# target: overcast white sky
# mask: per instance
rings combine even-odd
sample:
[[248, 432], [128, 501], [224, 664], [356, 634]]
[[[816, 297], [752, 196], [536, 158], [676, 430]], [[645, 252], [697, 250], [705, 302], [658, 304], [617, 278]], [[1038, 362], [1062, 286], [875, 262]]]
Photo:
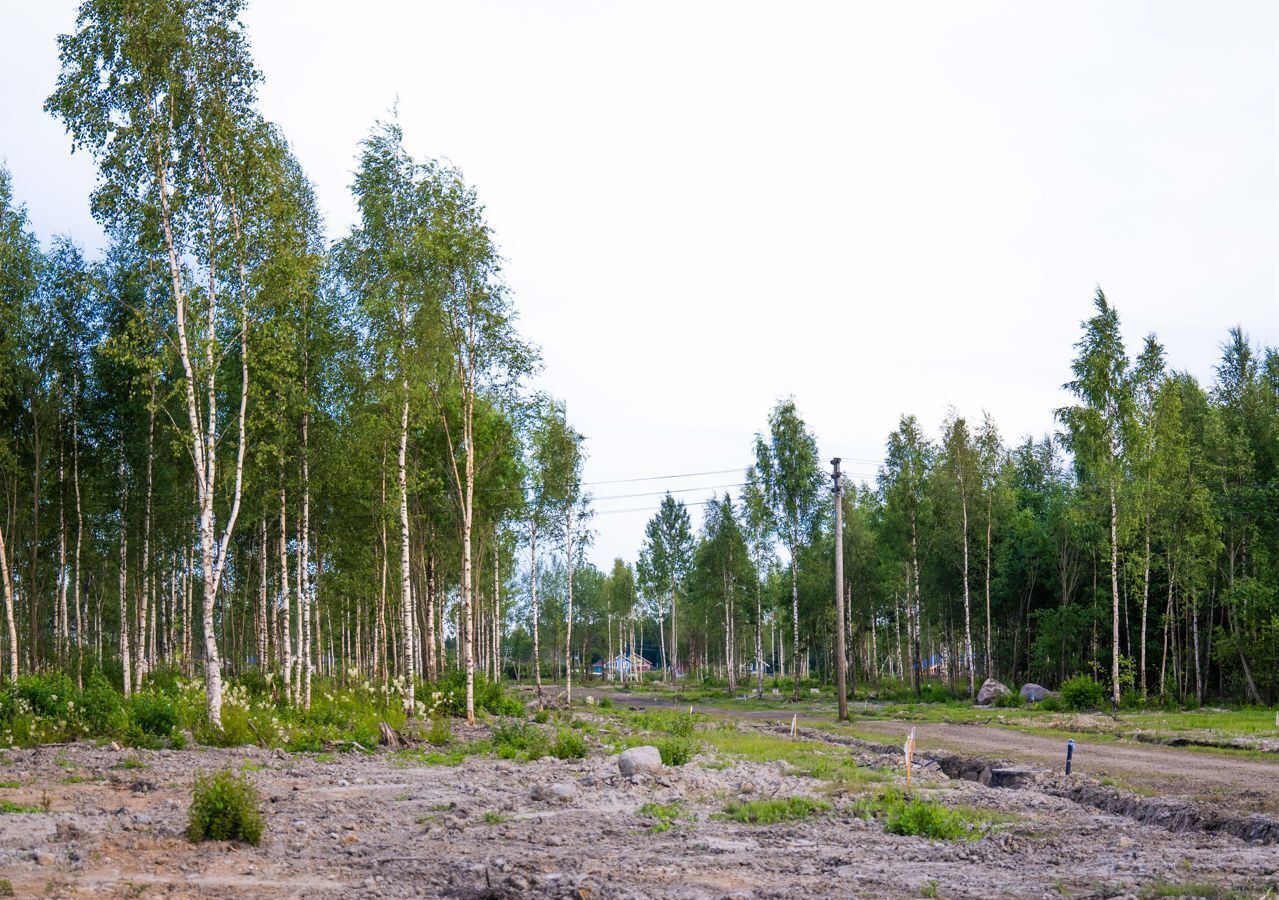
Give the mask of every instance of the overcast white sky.
[[[871, 475], [899, 413], [911, 411], [935, 432], [949, 403], [973, 418], [989, 408], [1009, 439], [1050, 429], [1082, 318], [1099, 283], [1119, 308], [1130, 348], [1153, 329], [1167, 345], [1171, 364], [1209, 380], [1226, 328], [1241, 322], [1257, 342], [1279, 345], [1279, 5], [1272, 2], [836, 3], [651, 2], [451, 3], [251, 0], [246, 18], [263, 75], [262, 111], [281, 125], [315, 184], [333, 237], [355, 216], [348, 190], [357, 142], [396, 100], [411, 152], [451, 159], [480, 190], [504, 251], [525, 334], [544, 348], [543, 386], [568, 401], [570, 418], [589, 438], [589, 482], [743, 468], [750, 460], [750, 439], [779, 395], [794, 393], [826, 456], [843, 455], [851, 472]], [[40, 107], [57, 74], [55, 35], [73, 27], [75, 2], [2, 0], [0, 152], [42, 238], [65, 232], [96, 249], [102, 240], [86, 206], [94, 171]], [[603, 567], [617, 554], [633, 560], [656, 496], [600, 500], [594, 558]], [[740, 481], [729, 474], [594, 487], [599, 497]], [[678, 495], [696, 503], [707, 490]]]

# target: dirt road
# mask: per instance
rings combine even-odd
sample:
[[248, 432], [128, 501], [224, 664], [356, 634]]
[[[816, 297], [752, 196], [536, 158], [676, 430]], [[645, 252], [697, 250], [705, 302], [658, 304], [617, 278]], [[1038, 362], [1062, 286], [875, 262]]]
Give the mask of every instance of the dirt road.
[[[882, 735], [886, 744], [899, 746], [914, 726], [918, 751], [939, 750], [966, 755], [1013, 761], [1059, 771], [1064, 765], [1067, 739], [1075, 739], [1074, 771], [1100, 778], [1109, 777], [1122, 786], [1142, 792], [1217, 804], [1232, 804], [1239, 813], [1279, 813], [1279, 754], [1274, 760], [1206, 750], [1169, 747], [1063, 731], [1059, 737], [1030, 734], [1007, 728], [965, 724], [941, 724], [857, 717], [843, 733], [871, 738]], [[695, 708], [725, 716], [789, 724], [792, 715], [784, 710], [747, 710], [697, 703]], [[687, 708], [688, 704], [674, 699], [616, 694], [612, 696], [619, 705]], [[800, 724], [817, 721], [800, 712]]]

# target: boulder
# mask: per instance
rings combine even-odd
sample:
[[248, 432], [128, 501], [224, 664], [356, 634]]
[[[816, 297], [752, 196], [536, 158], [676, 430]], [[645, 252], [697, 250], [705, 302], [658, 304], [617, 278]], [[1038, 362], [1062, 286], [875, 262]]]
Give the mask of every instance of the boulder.
[[1056, 693], [1048, 690], [1040, 685], [1032, 683], [1027, 683], [1022, 686], [1020, 690], [1020, 694], [1024, 701], [1032, 703], [1037, 703], [1051, 696], [1056, 696]]
[[630, 748], [626, 750], [619, 756], [618, 761], [619, 770], [624, 777], [630, 777], [636, 774], [642, 774], [655, 775], [661, 773], [664, 768], [658, 748], [650, 745], [643, 745]]
[[984, 682], [978, 692], [976, 700], [977, 704], [982, 706], [989, 705], [995, 701], [998, 697], [1011, 694], [1010, 689], [995, 679], [988, 678]]
[[568, 802], [576, 798], [578, 794], [577, 787], [570, 783], [555, 783], [548, 785], [534, 785], [530, 792], [533, 799], [562, 802]]

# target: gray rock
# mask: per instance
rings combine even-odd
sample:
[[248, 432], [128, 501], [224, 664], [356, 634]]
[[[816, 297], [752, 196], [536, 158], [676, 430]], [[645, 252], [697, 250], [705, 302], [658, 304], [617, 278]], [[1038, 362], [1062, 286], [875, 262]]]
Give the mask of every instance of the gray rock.
[[1033, 683], [1027, 683], [1022, 686], [1020, 690], [1021, 697], [1027, 702], [1039, 702], [1051, 696], [1059, 696], [1056, 692], [1050, 691], [1040, 685]]
[[1011, 694], [1011, 690], [1000, 682], [991, 678], [987, 678], [983, 683], [977, 694], [976, 701], [977, 705], [989, 705], [994, 702], [999, 697]]
[[650, 745], [643, 745], [627, 749], [618, 758], [619, 769], [622, 775], [628, 777], [637, 774], [649, 774], [653, 775], [661, 773], [664, 768], [658, 748]]
[[535, 784], [529, 792], [534, 799], [561, 802], [568, 802], [576, 798], [578, 794], [578, 790], [576, 786], [570, 783], [555, 783], [548, 785]]

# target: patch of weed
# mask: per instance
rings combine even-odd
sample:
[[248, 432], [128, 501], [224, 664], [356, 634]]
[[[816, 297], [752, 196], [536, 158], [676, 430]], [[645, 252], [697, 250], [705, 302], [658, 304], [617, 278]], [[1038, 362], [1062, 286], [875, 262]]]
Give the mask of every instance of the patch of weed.
[[747, 824], [767, 825], [790, 821], [801, 821], [830, 810], [830, 805], [823, 801], [801, 796], [785, 798], [730, 802], [724, 808], [721, 819]]
[[196, 773], [189, 821], [188, 838], [193, 842], [208, 840], [243, 840], [254, 845], [260, 844], [264, 827], [258, 792], [246, 775], [236, 775], [227, 769], [208, 775]]

